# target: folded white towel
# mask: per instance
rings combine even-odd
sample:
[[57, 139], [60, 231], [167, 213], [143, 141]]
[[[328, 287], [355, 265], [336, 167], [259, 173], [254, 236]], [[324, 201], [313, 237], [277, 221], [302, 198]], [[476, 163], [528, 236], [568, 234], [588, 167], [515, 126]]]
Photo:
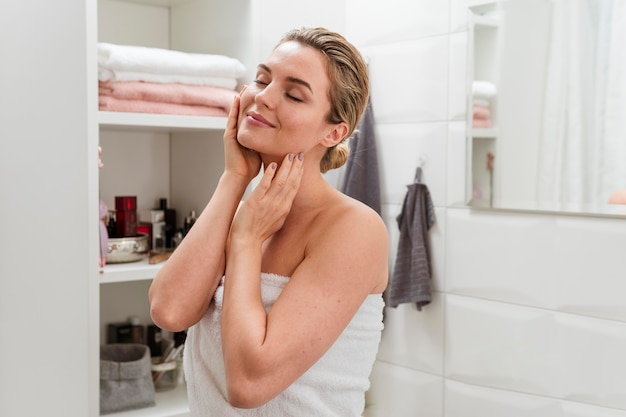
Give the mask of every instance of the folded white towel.
[[490, 102], [488, 99], [484, 99], [474, 98], [473, 100], [473, 104], [475, 105], [482, 106], [486, 108], [489, 108], [490, 106]]
[[479, 80], [475, 80], [472, 84], [472, 90], [474, 97], [483, 98], [491, 98], [497, 95], [497, 88], [495, 84], [491, 82], [487, 81]]
[[238, 78], [243, 76], [245, 72], [245, 66], [237, 59], [221, 55], [190, 53], [179, 51], [145, 47], [139, 46], [119, 45], [107, 43], [98, 43], [98, 63], [100, 67], [105, 69], [144, 73], [206, 77], [229, 78]]
[[103, 82], [114, 81], [140, 81], [158, 83], [166, 83], [171, 84], [176, 83], [192, 85], [201, 85], [219, 87], [233, 90], [237, 85], [237, 78], [192, 76], [177, 74], [161, 74], [146, 72], [138, 72], [118, 70], [114, 70], [103, 68], [99, 68], [98, 73], [98, 79]]

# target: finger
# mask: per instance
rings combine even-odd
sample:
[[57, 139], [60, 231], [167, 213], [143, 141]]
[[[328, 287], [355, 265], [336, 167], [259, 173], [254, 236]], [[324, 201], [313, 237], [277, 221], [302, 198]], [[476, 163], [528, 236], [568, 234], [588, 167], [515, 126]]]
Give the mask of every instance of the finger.
[[267, 193], [271, 186], [276, 173], [277, 167], [276, 162], [272, 162], [266, 167], [259, 183], [253, 192], [254, 194], [259, 193], [263, 196]]
[[238, 116], [240, 104], [240, 95], [237, 95], [234, 99], [230, 109], [229, 114], [227, 120], [225, 131], [225, 136], [230, 137], [234, 131], [235, 133], [237, 129]]
[[226, 125], [225, 132], [228, 136], [229, 133], [236, 132], [237, 128], [239, 112], [240, 108], [241, 97], [243, 93], [246, 89], [248, 85], [244, 85], [244, 86], [238, 95], [234, 99], [229, 112]]
[[290, 154], [285, 157], [277, 173], [273, 182], [275, 196], [278, 197], [289, 200], [293, 199], [299, 187], [303, 171], [303, 155], [301, 154], [297, 155]]

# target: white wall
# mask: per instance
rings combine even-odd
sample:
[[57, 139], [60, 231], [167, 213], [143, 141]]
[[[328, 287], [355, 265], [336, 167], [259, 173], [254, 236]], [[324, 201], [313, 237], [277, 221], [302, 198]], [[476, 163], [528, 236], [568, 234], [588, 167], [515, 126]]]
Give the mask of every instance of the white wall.
[[86, 107], [85, 86], [96, 77], [95, 67], [87, 68], [87, 43], [95, 40], [85, 23], [85, 17], [95, 15], [94, 2], [33, 0], [26, 2], [4, 2], [0, 17], [0, 144], [0, 320], [0, 416], [84, 416], [97, 414], [97, 361], [91, 354], [97, 344], [97, 325], [90, 313], [90, 304], [97, 301], [91, 283], [98, 277], [88, 274], [97, 263], [97, 242], [89, 242], [88, 236], [97, 236], [97, 189], [89, 186], [97, 176], [97, 163], [88, 164], [89, 158], [97, 158], [97, 148], [88, 140], [91, 134], [88, 119], [95, 111], [95, 103]]
[[626, 417], [626, 303], [622, 302], [626, 289], [625, 273], [626, 223], [622, 220], [570, 216], [474, 211], [459, 207], [464, 195], [464, 154], [466, 8], [479, 1], [348, 0], [346, 33], [369, 57], [372, 80], [372, 98], [382, 171], [384, 214], [392, 240], [391, 265], [394, 259], [398, 236], [395, 218], [400, 211], [406, 184], [411, 182], [420, 156], [425, 159], [424, 176], [436, 206], [437, 223], [431, 231], [435, 289], [433, 302], [420, 311], [410, 304], [386, 310], [386, 324], [368, 398], [367, 415], [386, 417], [458, 417], [495, 416], [571, 417], [596, 416]]

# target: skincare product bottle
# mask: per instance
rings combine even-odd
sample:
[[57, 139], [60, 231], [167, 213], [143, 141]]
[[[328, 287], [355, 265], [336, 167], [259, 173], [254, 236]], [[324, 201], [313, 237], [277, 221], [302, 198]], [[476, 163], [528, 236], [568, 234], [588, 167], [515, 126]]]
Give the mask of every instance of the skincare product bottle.
[[186, 217], [185, 220], [183, 231], [183, 236], [187, 236], [186, 235], [189, 231], [195, 222], [196, 221], [195, 212], [194, 210], [191, 210], [189, 216]]
[[151, 353], [151, 357], [159, 357], [163, 354], [162, 349], [162, 332], [160, 328], [153, 324], [149, 324], [147, 330], [147, 344], [149, 348]]
[[115, 198], [117, 233], [118, 237], [133, 237], [137, 236], [137, 196], [116, 196]]
[[172, 240], [176, 230], [176, 210], [171, 208], [167, 208], [167, 199], [162, 197], [159, 201], [159, 209], [164, 212], [165, 230], [165, 246], [168, 248], [173, 248], [174, 245]]
[[141, 323], [140, 319], [136, 316], [132, 316], [127, 319], [131, 325], [131, 335], [132, 343], [141, 344], [145, 344], [144, 327]]

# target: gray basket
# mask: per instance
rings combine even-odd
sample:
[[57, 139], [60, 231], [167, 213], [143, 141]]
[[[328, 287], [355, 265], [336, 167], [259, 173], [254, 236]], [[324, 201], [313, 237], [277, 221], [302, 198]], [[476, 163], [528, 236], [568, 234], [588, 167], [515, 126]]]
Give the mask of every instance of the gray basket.
[[155, 405], [155, 391], [151, 371], [150, 351], [147, 346], [139, 344], [108, 344], [101, 346], [100, 361], [100, 414], [105, 414], [153, 406]]

